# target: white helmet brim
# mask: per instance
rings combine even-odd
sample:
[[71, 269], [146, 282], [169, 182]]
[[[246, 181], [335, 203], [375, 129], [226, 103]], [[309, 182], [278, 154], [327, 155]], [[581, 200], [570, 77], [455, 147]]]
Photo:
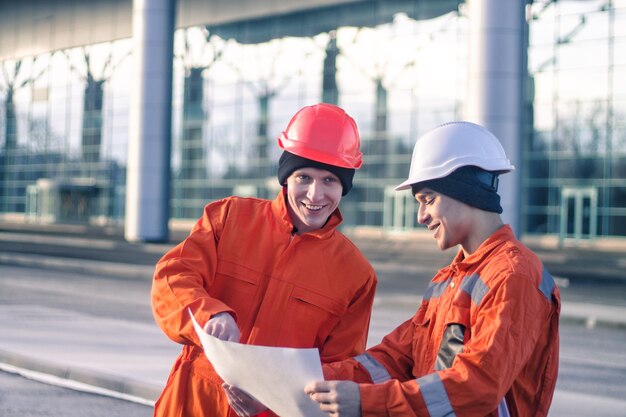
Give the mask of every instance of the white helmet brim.
[[414, 184], [434, 179], [446, 177], [459, 168], [465, 166], [477, 166], [487, 171], [502, 173], [509, 172], [515, 169], [507, 157], [500, 142], [490, 131], [479, 125], [464, 121], [457, 121], [444, 124], [427, 132], [418, 138], [413, 151], [408, 178], [394, 189], [398, 191], [408, 189]]

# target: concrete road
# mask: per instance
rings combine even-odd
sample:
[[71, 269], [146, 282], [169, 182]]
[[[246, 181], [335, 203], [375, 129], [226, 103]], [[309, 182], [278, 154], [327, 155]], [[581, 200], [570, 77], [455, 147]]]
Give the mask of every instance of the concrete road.
[[[118, 328], [151, 329], [154, 325], [150, 312], [149, 297], [150, 280], [146, 279], [129, 279], [93, 274], [80, 274], [56, 270], [0, 265], [0, 309], [6, 313], [31, 313], [33, 322], [54, 323], [55, 318], [71, 317], [75, 324], [94, 322], [118, 323]], [[560, 374], [551, 417], [626, 417], [626, 352], [623, 348], [626, 344], [626, 330], [622, 327], [588, 327], [564, 323], [562, 327], [561, 362]], [[413, 314], [419, 302], [419, 291], [412, 292], [408, 290], [414, 286], [420, 291], [421, 279], [411, 282], [420, 271], [413, 271], [416, 275], [409, 277], [390, 268], [388, 270], [380, 269], [381, 286], [373, 314], [369, 345], [377, 343], [388, 331]], [[1, 375], [0, 380], [0, 415], [53, 415], [72, 416], [66, 413], [37, 414], [39, 410], [79, 409], [85, 397], [55, 390], [49, 387], [42, 387], [31, 381], [23, 381], [14, 375]], [[90, 416], [141, 415], [149, 407], [139, 406], [138, 412], [113, 411], [119, 406], [119, 399], [111, 399], [111, 405], [102, 407], [103, 398], [85, 402], [93, 414], [79, 413]], [[123, 366], [124, 352], [120, 350], [118, 359]], [[13, 414], [13, 410], [22, 410], [24, 406], [30, 411]], [[168, 369], [171, 363], [157, 364], [163, 369]], [[45, 337], [37, 343], [46, 344]], [[20, 332], [6, 328], [2, 331]], [[71, 334], [67, 343], [72, 343]], [[598, 287], [598, 292], [606, 291]]]

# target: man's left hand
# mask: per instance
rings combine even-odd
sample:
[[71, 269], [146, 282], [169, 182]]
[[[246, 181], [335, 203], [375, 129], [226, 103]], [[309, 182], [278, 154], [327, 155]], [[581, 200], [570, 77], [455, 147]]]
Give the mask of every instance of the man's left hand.
[[311, 399], [319, 404], [321, 410], [327, 412], [330, 416], [345, 417], [361, 417], [361, 410], [360, 391], [357, 383], [350, 381], [317, 381], [307, 385], [304, 389]]

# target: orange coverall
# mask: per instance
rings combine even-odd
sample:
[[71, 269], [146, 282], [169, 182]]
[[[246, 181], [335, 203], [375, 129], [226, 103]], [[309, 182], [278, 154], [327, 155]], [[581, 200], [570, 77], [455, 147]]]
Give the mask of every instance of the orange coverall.
[[560, 294], [552, 278], [535, 255], [515, 238], [510, 227], [505, 225], [484, 242], [476, 252], [465, 259], [461, 250], [451, 264], [437, 273], [430, 285], [415, 316], [398, 327], [375, 346], [355, 358], [323, 366], [326, 379], [352, 380], [360, 382], [362, 416], [457, 416], [514, 416], [541, 417], [547, 415], [555, 387], [558, 371]]
[[292, 235], [293, 227], [286, 206], [284, 189], [273, 201], [250, 198], [231, 197], [209, 204], [187, 238], [166, 254], [157, 264], [152, 287], [152, 307], [156, 321], [168, 337], [184, 346], [172, 369], [165, 388], [155, 406], [155, 416], [180, 417], [208, 416], [213, 417], [229, 415], [229, 407], [219, 377], [206, 357], [191, 323], [187, 308], [191, 309], [201, 326], [218, 312], [229, 312], [234, 315], [241, 332], [241, 342], [256, 345], [306, 348], [318, 347], [323, 362], [338, 361], [362, 353], [365, 348], [377, 278], [371, 265], [353, 243], [336, 229], [342, 220], [339, 210], [335, 211], [322, 229], [300, 235]]

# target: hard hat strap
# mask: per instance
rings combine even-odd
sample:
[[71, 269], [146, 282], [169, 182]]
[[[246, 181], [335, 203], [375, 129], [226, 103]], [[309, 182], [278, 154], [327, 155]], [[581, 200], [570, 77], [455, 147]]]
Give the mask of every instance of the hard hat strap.
[[490, 188], [494, 191], [498, 191], [499, 179], [499, 175], [493, 172], [482, 170], [475, 170], [474, 172], [478, 180], [485, 185]]

